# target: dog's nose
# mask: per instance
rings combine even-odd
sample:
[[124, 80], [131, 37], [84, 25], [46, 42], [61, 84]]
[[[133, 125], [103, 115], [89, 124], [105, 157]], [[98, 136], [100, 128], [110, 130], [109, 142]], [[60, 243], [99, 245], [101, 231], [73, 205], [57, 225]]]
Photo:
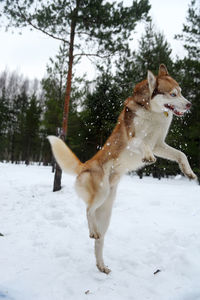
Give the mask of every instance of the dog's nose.
[[192, 104], [189, 102], [186, 104], [186, 108], [189, 110], [191, 108]]

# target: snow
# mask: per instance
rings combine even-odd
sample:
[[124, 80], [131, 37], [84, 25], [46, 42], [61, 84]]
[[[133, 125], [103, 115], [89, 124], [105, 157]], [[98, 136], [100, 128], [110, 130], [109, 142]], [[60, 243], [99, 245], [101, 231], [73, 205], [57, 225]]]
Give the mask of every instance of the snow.
[[[104, 254], [105, 262], [113, 271], [108, 275], [101, 273], [96, 269], [94, 255], [93, 240], [89, 239], [85, 211], [85, 204], [77, 197], [73, 188], [75, 178], [63, 174], [63, 189], [53, 194], [52, 189], [53, 174], [50, 167], [4, 164], [0, 163], [0, 232], [5, 236], [0, 236], [0, 300], [78, 300], [82, 299], [109, 300], [146, 300], [200, 300], [200, 187], [196, 182], [192, 182], [181, 176], [175, 178], [158, 180], [148, 177], [141, 180], [137, 177], [124, 176], [119, 186], [110, 226], [106, 236]], [[157, 270], [161, 271], [154, 275]]]

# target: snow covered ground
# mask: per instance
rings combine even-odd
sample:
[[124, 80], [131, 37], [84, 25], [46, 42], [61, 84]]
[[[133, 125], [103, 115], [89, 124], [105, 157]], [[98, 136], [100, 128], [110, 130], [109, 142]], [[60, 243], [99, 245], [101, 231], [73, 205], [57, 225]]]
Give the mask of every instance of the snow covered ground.
[[[200, 300], [200, 186], [180, 176], [175, 179], [164, 179], [160, 181], [152, 178], [145, 178], [141, 180], [137, 177], [124, 176], [119, 186], [110, 226], [106, 236], [104, 253], [105, 263], [113, 270], [108, 276], [96, 270], [93, 246], [94, 241], [89, 239], [85, 211], [85, 204], [77, 197], [73, 188], [74, 178], [63, 174], [63, 188], [60, 192], [52, 193], [52, 187], [53, 175], [50, 167], [0, 164], [0, 232], [5, 236], [0, 236], [0, 300], [80, 300], [84, 299], [107, 300]], [[157, 269], [161, 271], [154, 274]]]

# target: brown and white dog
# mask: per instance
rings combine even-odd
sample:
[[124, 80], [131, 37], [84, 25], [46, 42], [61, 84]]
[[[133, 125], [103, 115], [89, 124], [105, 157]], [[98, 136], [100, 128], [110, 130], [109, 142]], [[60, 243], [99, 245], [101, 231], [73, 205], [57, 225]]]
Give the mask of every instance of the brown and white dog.
[[82, 163], [65, 144], [61, 139], [53, 136], [48, 137], [56, 160], [63, 171], [77, 175], [75, 186], [77, 193], [85, 202], [87, 206], [87, 215], [90, 237], [95, 239], [95, 251], [97, 267], [102, 272], [107, 274], [111, 271], [105, 266], [103, 259], [103, 250], [104, 236], [109, 225], [112, 208], [116, 193], [117, 186], [122, 175], [128, 171], [135, 170], [144, 167], [146, 163], [154, 163], [156, 160], [155, 156], [161, 157], [169, 160], [176, 161], [184, 174], [191, 179], [196, 179], [196, 175], [192, 171], [185, 154], [171, 147], [164, 142], [171, 123], [173, 115], [181, 116], [191, 107], [191, 103], [181, 95], [181, 89], [178, 84], [173, 78], [169, 76], [166, 66], [162, 63], [159, 68], [158, 76], [156, 78], [149, 70], [147, 79], [137, 84], [134, 89], [133, 95], [124, 101], [124, 107], [119, 117], [115, 128], [103, 147], [89, 160], [84, 163]]

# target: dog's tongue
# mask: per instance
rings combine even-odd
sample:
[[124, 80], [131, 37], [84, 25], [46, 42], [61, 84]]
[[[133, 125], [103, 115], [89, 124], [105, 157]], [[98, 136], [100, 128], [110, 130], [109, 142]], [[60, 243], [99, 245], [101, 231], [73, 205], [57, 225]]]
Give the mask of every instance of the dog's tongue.
[[176, 110], [174, 110], [174, 113], [179, 116], [185, 115], [184, 114], [184, 112], [180, 112]]
[[176, 110], [174, 106], [169, 104], [166, 104], [165, 107], [166, 108], [172, 111], [175, 115], [180, 116], [184, 115], [185, 111], [183, 112], [179, 112], [181, 111]]

